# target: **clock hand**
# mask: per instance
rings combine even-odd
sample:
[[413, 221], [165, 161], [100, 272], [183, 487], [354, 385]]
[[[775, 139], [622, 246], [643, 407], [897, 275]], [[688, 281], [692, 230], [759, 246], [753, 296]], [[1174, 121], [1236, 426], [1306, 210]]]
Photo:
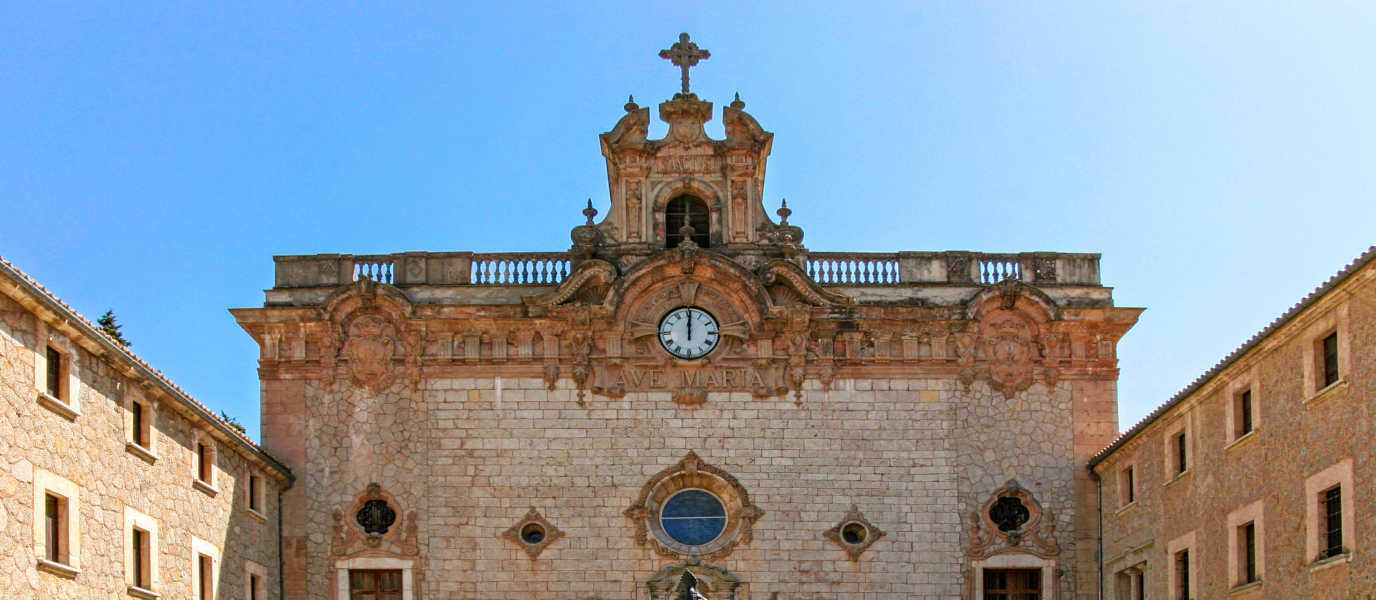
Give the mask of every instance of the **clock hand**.
[[691, 309], [686, 312], [687, 319], [687, 343], [691, 343], [692, 337], [692, 332], [693, 312]]

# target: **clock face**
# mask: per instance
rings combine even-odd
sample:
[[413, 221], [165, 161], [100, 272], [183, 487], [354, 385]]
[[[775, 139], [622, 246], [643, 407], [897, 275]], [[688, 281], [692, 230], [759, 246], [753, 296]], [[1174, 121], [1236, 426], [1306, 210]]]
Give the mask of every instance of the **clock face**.
[[697, 307], [682, 307], [669, 312], [660, 322], [659, 331], [659, 339], [664, 348], [674, 356], [685, 359], [693, 359], [700, 358], [711, 352], [718, 344], [720, 337], [720, 330], [717, 320], [709, 313]]

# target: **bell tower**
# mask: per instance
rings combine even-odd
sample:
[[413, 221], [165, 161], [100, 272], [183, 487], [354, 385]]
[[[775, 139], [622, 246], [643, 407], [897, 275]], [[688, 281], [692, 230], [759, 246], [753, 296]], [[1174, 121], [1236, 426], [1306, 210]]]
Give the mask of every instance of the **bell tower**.
[[[659, 54], [682, 69], [682, 90], [658, 106], [659, 118], [670, 125], [667, 137], [657, 140], [648, 139], [649, 107], [641, 108], [632, 97], [625, 106], [626, 113], [610, 132], [600, 135], [602, 152], [607, 162], [611, 206], [604, 220], [597, 224], [597, 247], [618, 249], [618, 253], [641, 253], [676, 247], [687, 236], [700, 247], [716, 250], [747, 250], [778, 244], [777, 225], [767, 215], [762, 200], [767, 159], [771, 150], [773, 134], [765, 131], [746, 111], [739, 95], [721, 112], [726, 131], [726, 140], [710, 139], [703, 126], [712, 118], [713, 104], [690, 92], [689, 69], [711, 56], [684, 33], [672, 47]], [[800, 230], [791, 241], [801, 241]]]

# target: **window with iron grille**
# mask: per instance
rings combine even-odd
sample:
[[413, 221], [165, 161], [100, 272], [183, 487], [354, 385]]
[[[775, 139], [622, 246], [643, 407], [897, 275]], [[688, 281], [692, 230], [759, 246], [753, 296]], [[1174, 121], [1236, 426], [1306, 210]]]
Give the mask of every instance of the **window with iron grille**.
[[1324, 338], [1322, 342], [1324, 375], [1324, 387], [1334, 384], [1339, 380], [1338, 352], [1338, 340], [1337, 333], [1333, 333]]
[[702, 200], [692, 196], [684, 195], [675, 197], [669, 201], [665, 208], [666, 228], [666, 248], [675, 248], [684, 239], [680, 231], [684, 225], [691, 225], [694, 230], [691, 240], [701, 248], [707, 248], [710, 244], [710, 214], [707, 204]]
[[1344, 553], [1343, 543], [1342, 508], [1342, 502], [1341, 485], [1328, 490], [1322, 494], [1321, 504], [1324, 516], [1324, 536], [1322, 540], [1324, 548], [1319, 557], [1323, 558], [1337, 556]]
[[54, 348], [50, 346], [46, 349], [47, 362], [46, 367], [46, 393], [53, 398], [63, 399], [62, 393], [61, 368], [62, 354]]
[[1033, 569], [1009, 569], [995, 570], [985, 569], [984, 574], [984, 600], [1039, 600], [1041, 596], [1041, 571]]
[[1176, 554], [1177, 600], [1191, 600], [1189, 550], [1182, 550]]

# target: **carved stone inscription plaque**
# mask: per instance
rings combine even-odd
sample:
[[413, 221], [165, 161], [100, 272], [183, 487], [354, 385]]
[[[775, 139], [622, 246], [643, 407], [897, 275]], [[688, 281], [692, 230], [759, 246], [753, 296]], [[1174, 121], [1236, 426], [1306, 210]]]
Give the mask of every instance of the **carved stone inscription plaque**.
[[706, 401], [709, 393], [750, 393], [758, 398], [781, 394], [778, 375], [772, 367], [709, 365], [686, 367], [667, 365], [628, 366], [599, 367], [597, 380], [600, 384], [592, 391], [613, 398], [619, 398], [630, 392], [669, 392], [676, 403], [687, 405], [701, 404]]

